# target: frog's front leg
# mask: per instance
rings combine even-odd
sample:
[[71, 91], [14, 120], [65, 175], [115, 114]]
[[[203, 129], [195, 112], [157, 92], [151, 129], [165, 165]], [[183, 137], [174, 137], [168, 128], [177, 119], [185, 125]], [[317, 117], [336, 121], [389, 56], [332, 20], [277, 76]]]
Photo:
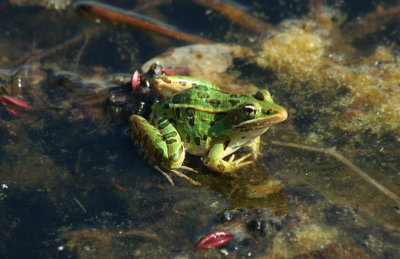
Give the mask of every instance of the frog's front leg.
[[141, 116], [135, 115], [130, 116], [130, 128], [129, 133], [140, 146], [145, 153], [155, 164], [160, 165], [163, 169], [170, 170], [181, 166], [185, 157], [185, 153], [182, 141], [175, 127], [170, 123], [166, 117], [162, 117], [154, 121], [154, 126]]
[[202, 161], [204, 165], [214, 171], [222, 173], [227, 173], [232, 172], [244, 166], [252, 163], [252, 161], [243, 161], [252, 155], [248, 154], [238, 159], [234, 160], [234, 154], [227, 162], [223, 158], [230, 154], [225, 152], [227, 148], [226, 141], [222, 141], [214, 144], [209, 151], [207, 155], [202, 158]]

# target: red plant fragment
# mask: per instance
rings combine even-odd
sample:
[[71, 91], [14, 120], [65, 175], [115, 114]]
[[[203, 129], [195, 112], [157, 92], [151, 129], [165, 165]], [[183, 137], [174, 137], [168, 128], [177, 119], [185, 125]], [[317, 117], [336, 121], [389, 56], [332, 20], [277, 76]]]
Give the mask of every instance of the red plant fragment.
[[170, 69], [162, 68], [161, 71], [162, 74], [171, 75], [173, 75], [172, 71], [168, 70]]
[[123, 190], [125, 190], [123, 189], [125, 188], [120, 185], [116, 183], [114, 179], [111, 179], [112, 185], [118, 189], [122, 191]]
[[202, 238], [196, 246], [197, 249], [206, 249], [214, 247], [219, 247], [233, 239], [233, 235], [228, 232], [224, 231], [216, 231], [209, 234]]
[[131, 82], [133, 91], [134, 89], [134, 92], [137, 88], [139, 84], [140, 78], [140, 74], [138, 70], [136, 70], [132, 75]]
[[22, 116], [26, 114], [31, 107], [26, 103], [23, 101], [16, 98], [5, 95], [1, 95], [3, 96], [0, 96], [0, 101], [2, 105], [6, 107], [7, 111], [12, 115], [17, 116]]

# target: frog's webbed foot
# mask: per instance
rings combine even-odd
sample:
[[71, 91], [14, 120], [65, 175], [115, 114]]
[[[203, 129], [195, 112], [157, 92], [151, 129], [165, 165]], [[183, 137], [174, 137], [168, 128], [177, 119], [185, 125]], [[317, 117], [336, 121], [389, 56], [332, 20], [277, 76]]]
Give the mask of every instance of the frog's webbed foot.
[[253, 163], [253, 159], [249, 160], [247, 159], [253, 156], [255, 154], [249, 153], [235, 160], [235, 154], [232, 154], [228, 161], [226, 162], [232, 167], [234, 167], [233, 171], [247, 165], [249, 165]]
[[250, 153], [246, 155], [241, 157], [238, 159], [234, 160], [235, 156], [235, 154], [232, 154], [228, 161], [226, 162], [231, 163], [235, 163], [239, 165], [239, 167], [241, 167], [252, 163], [252, 161], [248, 161], [242, 162], [253, 155], [254, 154]]
[[254, 154], [249, 153], [235, 160], [235, 154], [232, 154], [226, 162], [224, 159], [225, 156], [224, 151], [227, 148], [221, 143], [214, 145], [206, 156], [201, 159], [204, 165], [214, 171], [222, 173], [227, 173], [232, 172], [242, 167], [253, 163], [253, 160], [247, 160]]

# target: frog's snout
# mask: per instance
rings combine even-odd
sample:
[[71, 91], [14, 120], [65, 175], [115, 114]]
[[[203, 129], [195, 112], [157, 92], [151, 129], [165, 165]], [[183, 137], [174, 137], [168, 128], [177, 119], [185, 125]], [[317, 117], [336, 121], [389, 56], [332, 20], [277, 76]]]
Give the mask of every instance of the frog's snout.
[[282, 110], [277, 110], [275, 113], [276, 118], [277, 116], [277, 123], [280, 122], [281, 122], [287, 119], [288, 115], [286, 110], [284, 109], [280, 109]]

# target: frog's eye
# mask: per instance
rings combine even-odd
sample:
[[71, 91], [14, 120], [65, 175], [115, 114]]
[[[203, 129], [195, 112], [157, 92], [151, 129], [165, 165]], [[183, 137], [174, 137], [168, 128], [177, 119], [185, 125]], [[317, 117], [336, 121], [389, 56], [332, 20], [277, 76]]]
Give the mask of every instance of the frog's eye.
[[254, 118], [257, 114], [258, 111], [255, 105], [251, 104], [247, 104], [246, 106], [245, 104], [244, 111], [247, 118]]

